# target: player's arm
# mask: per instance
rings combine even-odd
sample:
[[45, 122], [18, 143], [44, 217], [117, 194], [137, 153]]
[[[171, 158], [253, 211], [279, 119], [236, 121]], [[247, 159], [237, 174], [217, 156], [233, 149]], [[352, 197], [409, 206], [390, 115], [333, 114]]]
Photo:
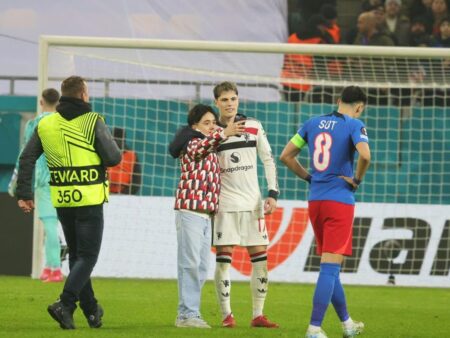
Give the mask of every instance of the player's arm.
[[14, 168], [12, 176], [8, 185], [8, 192], [11, 197], [15, 197], [16, 195], [17, 178], [18, 174], [19, 162], [20, 155], [32, 135], [34, 127], [35, 127], [34, 123], [31, 122], [34, 120], [28, 120], [25, 126], [24, 137], [23, 143], [20, 151], [16, 161], [15, 168]]
[[307, 142], [297, 133], [287, 144], [283, 150], [280, 156], [280, 160], [297, 176], [302, 179], [310, 183], [311, 183], [311, 176], [308, 172], [300, 163], [297, 158], [298, 154], [300, 153], [302, 148]]
[[356, 148], [359, 154], [356, 171], [354, 177], [357, 182], [358, 182], [362, 181], [368, 168], [370, 164], [371, 158], [371, 154], [369, 144], [366, 142], [359, 142], [356, 146]]
[[363, 179], [368, 168], [370, 164], [371, 157], [369, 144], [366, 142], [360, 142], [355, 146], [359, 154], [359, 158], [358, 158], [356, 171], [354, 177], [340, 176], [342, 178], [349, 184], [353, 187], [353, 190], [356, 190]]
[[356, 190], [362, 181], [367, 170], [370, 164], [371, 154], [369, 145], [369, 141], [366, 129], [364, 125], [361, 121], [357, 121], [353, 130], [352, 135], [352, 139], [358, 152], [359, 156], [357, 163], [356, 173], [355, 171], [354, 177], [340, 177], [342, 178], [353, 187], [354, 190]]
[[218, 127], [210, 134], [204, 138], [200, 139], [194, 139], [192, 142], [188, 143], [187, 152], [190, 157], [197, 160], [205, 158], [208, 154], [216, 150], [220, 144], [227, 140], [231, 136], [238, 135], [242, 134], [245, 130], [245, 121], [235, 123], [231, 123], [225, 128]]
[[[271, 147], [268, 141], [264, 130], [261, 124], [259, 124], [257, 139], [257, 149], [258, 155], [264, 166], [265, 174], [269, 191], [269, 196], [276, 199], [278, 196], [279, 190], [277, 173], [276, 166], [274, 159], [272, 154]], [[271, 194], [275, 194], [272, 197]], [[270, 192], [273, 191], [273, 193]]]
[[210, 153], [216, 150], [219, 145], [227, 138], [221, 130], [216, 130], [209, 135], [203, 138], [194, 138], [189, 141], [186, 148], [186, 154], [191, 158], [198, 161], [205, 158]]
[[267, 182], [268, 191], [268, 197], [265, 202], [264, 206], [265, 214], [269, 214], [273, 213], [276, 209], [277, 200], [279, 195], [279, 190], [277, 173], [276, 166], [272, 153], [271, 148], [262, 125], [258, 121], [257, 148], [258, 155], [264, 166], [264, 169]]

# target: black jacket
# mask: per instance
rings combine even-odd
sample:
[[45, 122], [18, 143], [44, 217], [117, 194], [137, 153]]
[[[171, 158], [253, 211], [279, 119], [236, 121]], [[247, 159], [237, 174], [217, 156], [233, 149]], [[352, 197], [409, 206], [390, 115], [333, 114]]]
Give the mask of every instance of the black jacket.
[[186, 148], [190, 140], [194, 138], [203, 138], [206, 136], [200, 132], [193, 129], [188, 125], [180, 128], [176, 133], [173, 140], [169, 145], [169, 151], [170, 155], [174, 158], [178, 158], [181, 154]]

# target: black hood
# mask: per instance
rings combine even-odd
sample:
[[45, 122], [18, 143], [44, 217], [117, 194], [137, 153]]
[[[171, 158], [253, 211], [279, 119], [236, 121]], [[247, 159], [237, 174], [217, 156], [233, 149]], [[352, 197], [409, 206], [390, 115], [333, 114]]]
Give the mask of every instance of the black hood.
[[86, 113], [91, 112], [92, 108], [90, 104], [80, 99], [66, 96], [61, 96], [59, 103], [56, 108], [56, 111], [60, 113], [62, 117], [67, 120], [71, 120]]
[[205, 138], [205, 135], [200, 132], [193, 129], [189, 126], [183, 126], [177, 131], [173, 140], [169, 146], [169, 151], [170, 155], [174, 158], [178, 158], [183, 150], [186, 150], [189, 141], [194, 138]]

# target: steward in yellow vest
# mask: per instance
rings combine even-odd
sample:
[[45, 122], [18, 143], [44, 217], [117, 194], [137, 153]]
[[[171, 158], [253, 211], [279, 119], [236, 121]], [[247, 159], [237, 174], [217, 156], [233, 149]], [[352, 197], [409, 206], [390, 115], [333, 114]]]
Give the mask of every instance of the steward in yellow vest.
[[88, 112], [68, 121], [59, 113], [53, 114], [41, 120], [37, 127], [37, 131], [40, 138], [45, 152], [50, 173], [50, 186], [52, 203], [56, 207], [69, 207], [93, 205], [101, 204], [107, 200], [109, 194], [105, 168], [100, 157], [95, 151], [94, 145], [95, 127], [97, 120], [101, 119], [98, 113]]
[[89, 101], [88, 87], [84, 79], [77, 76], [71, 76], [61, 83], [61, 97], [55, 113], [42, 118], [20, 156], [16, 193], [19, 207], [26, 213], [33, 211], [34, 205], [31, 183], [36, 160], [44, 153], [50, 173], [51, 198], [64, 232], [69, 251], [69, 263], [70, 271], [58, 300], [47, 308], [48, 313], [64, 329], [75, 329], [73, 315], [78, 301], [90, 327], [95, 328], [102, 326], [103, 308], [96, 302], [90, 276], [97, 261], [101, 245], [104, 225], [103, 214], [103, 204], [108, 198], [108, 185], [106, 168], [117, 165], [121, 160], [121, 152], [100, 115], [92, 111]]

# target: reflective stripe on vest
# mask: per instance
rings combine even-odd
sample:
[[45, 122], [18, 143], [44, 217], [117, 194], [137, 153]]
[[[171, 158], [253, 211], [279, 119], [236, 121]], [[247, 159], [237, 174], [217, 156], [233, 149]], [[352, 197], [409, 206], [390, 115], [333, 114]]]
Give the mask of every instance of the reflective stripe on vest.
[[89, 112], [69, 121], [65, 119], [57, 112], [42, 119], [38, 125], [38, 133], [43, 146], [50, 172], [50, 187], [52, 203], [56, 207], [75, 207], [101, 204], [107, 200], [109, 191], [105, 168], [101, 165], [101, 159], [94, 149], [95, 134], [94, 130], [97, 119], [102, 117], [97, 113]]

